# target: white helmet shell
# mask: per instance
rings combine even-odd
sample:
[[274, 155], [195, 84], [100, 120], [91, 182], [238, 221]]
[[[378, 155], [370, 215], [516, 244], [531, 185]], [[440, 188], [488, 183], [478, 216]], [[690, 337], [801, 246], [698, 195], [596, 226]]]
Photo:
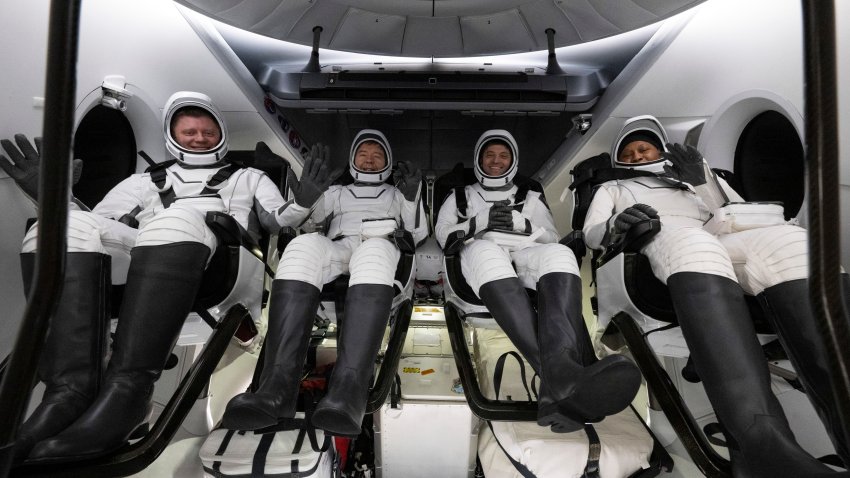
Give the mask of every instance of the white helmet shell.
[[618, 161], [620, 148], [625, 146], [624, 141], [628, 136], [635, 133], [639, 133], [656, 138], [662, 152], [666, 150], [666, 145], [668, 142], [666, 132], [661, 124], [654, 116], [646, 115], [631, 118], [627, 120], [619, 133], [611, 151], [612, 165], [614, 167], [645, 171], [653, 173], [664, 173], [663, 167], [670, 164], [669, 162], [659, 158], [658, 160], [644, 163], [626, 163]]
[[[389, 143], [384, 134], [377, 130], [371, 129], [363, 129], [355, 137], [351, 146], [349, 163], [351, 176], [354, 178], [355, 182], [380, 184], [385, 181], [390, 176], [392, 169], [392, 154]], [[376, 142], [383, 148], [386, 158], [386, 163], [384, 168], [379, 171], [365, 171], [358, 169], [355, 165], [355, 153], [360, 145], [369, 141]]]
[[[474, 157], [474, 172], [477, 179], [483, 187], [492, 188], [496, 188], [504, 186], [511, 183], [517, 172], [518, 168], [518, 149], [516, 141], [512, 135], [506, 130], [495, 129], [486, 131], [479, 138], [475, 148]], [[506, 172], [498, 176], [490, 176], [485, 173], [481, 166], [480, 156], [487, 143], [494, 140], [499, 140], [505, 142], [511, 150], [512, 156], [512, 161]]]
[[[163, 120], [166, 148], [179, 162], [189, 166], [206, 166], [215, 164], [221, 161], [228, 151], [228, 132], [221, 113], [208, 96], [201, 93], [188, 91], [180, 91], [173, 94], [166, 103], [163, 113]], [[176, 141], [171, 130], [171, 125], [174, 115], [185, 107], [193, 107], [200, 108], [208, 112], [215, 120], [221, 131], [221, 138], [218, 144], [206, 151], [198, 151], [185, 148]]]

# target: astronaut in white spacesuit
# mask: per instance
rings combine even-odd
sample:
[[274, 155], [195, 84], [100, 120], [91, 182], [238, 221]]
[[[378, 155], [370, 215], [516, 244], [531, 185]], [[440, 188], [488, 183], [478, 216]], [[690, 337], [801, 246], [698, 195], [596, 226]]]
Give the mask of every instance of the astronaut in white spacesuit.
[[583, 230], [588, 247], [599, 249], [640, 222], [660, 218], [661, 229], [641, 250], [651, 264], [654, 275], [669, 287], [676, 314], [698, 373], [720, 421], [728, 433], [734, 476], [817, 476], [832, 473], [830, 469], [806, 453], [796, 442], [779, 403], [771, 391], [768, 370], [744, 298], [744, 292], [759, 297], [820, 416], [834, 427], [831, 434], [839, 454], [847, 458], [827, 370], [826, 353], [817, 332], [808, 301], [807, 232], [799, 226], [787, 224], [780, 213], [775, 221], [758, 221], [774, 225], [739, 224], [720, 234], [704, 225], [713, 215], [720, 215], [723, 202], [743, 202], [740, 196], [707, 168], [701, 154], [692, 147], [666, 144], [666, 133], [654, 117], [638, 117], [628, 121], [611, 151], [615, 168], [630, 168], [647, 176], [604, 182], [598, 189], [590, 205]]
[[[474, 170], [478, 182], [448, 196], [440, 209], [435, 231], [438, 242], [444, 247], [449, 234], [460, 230], [468, 240], [460, 251], [461, 269], [466, 280], [514, 344], [541, 378], [538, 406], [538, 423], [560, 433], [581, 429], [584, 423], [596, 421], [623, 410], [634, 398], [641, 380], [637, 367], [624, 356], [611, 356], [599, 361], [595, 357], [581, 311], [581, 284], [577, 262], [571, 250], [560, 243], [551, 213], [541, 192], [529, 190], [528, 181], [515, 181], [519, 159], [516, 141], [508, 131], [488, 130], [478, 139], [474, 155]], [[538, 303], [536, 313], [524, 288], [536, 289]]]
[[[22, 427], [15, 454], [21, 459], [29, 453], [31, 459], [98, 456], [121, 446], [149, 414], [154, 383], [159, 377], [193, 303], [206, 266], [218, 243], [205, 221], [205, 212], [215, 210], [230, 214], [250, 234], [260, 226], [275, 233], [287, 223], [285, 202], [276, 185], [262, 172], [227, 162], [228, 134], [222, 115], [206, 95], [186, 91], [175, 93], [165, 105], [163, 121], [166, 149], [175, 159], [158, 164], [147, 173], [131, 175], [112, 189], [90, 212], [73, 205], [69, 214], [66, 277], [57, 312], [53, 316], [37, 375], [47, 385], [43, 400]], [[36, 199], [38, 153], [22, 134], [15, 136], [19, 149], [4, 139], [3, 147], [16, 163], [14, 167], [4, 156], [0, 162], [26, 193]], [[108, 301], [110, 284], [126, 284], [111, 356], [103, 380], [101, 367], [106, 351], [109, 318]], [[25, 288], [30, 286], [39, 226], [33, 225], [24, 237], [21, 256]]]
[[298, 216], [298, 223], [309, 220], [315, 224], [324, 224], [323, 231], [300, 235], [293, 239], [283, 252], [272, 286], [269, 308], [269, 331], [266, 338], [264, 363], [258, 389], [235, 397], [228, 403], [221, 425], [228, 429], [253, 430], [277, 424], [279, 420], [294, 417], [299, 385], [310, 333], [319, 302], [321, 287], [343, 274], [351, 274], [345, 301], [346, 318], [338, 341], [337, 358], [328, 386], [328, 393], [319, 403], [313, 414], [313, 425], [337, 435], [355, 436], [360, 433], [375, 361], [390, 313], [395, 272], [401, 252], [388, 236], [400, 227], [410, 232], [417, 244], [427, 237], [427, 225], [420, 196], [421, 172], [405, 163], [400, 163], [395, 173], [395, 186], [385, 183], [392, 172], [392, 154], [388, 141], [380, 131], [367, 129], [358, 132], [350, 149], [349, 166], [353, 184], [331, 185], [326, 171], [308, 163], [300, 181], [294, 189], [295, 202], [288, 209]]

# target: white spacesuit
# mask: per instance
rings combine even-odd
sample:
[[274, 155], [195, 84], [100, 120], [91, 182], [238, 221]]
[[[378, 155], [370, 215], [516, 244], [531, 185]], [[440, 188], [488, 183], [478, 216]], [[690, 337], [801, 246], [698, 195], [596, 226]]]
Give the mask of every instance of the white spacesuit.
[[[655, 275], [665, 284], [671, 274], [688, 271], [714, 274], [739, 281], [746, 293], [756, 295], [774, 285], [792, 280], [807, 278], [807, 235], [805, 230], [797, 226], [785, 224], [750, 229], [716, 236], [702, 228], [720, 205], [713, 197], [705, 201], [697, 189], [708, 189], [714, 179], [730, 202], [745, 202], [722, 178], [712, 177], [703, 185], [694, 186], [665, 178], [640, 177], [631, 179], [606, 182], [599, 186], [585, 220], [584, 233], [587, 246], [599, 250], [607, 237], [614, 233], [616, 215], [634, 204], [646, 204], [654, 207], [664, 226], [643, 251], [647, 255]], [[620, 142], [631, 134], [652, 127], [652, 123], [642, 116], [627, 124], [612, 152], [615, 161]], [[633, 165], [616, 162], [616, 167], [663, 173], [663, 166], [670, 163], [660, 158], [656, 162]], [[666, 142], [666, 138], [660, 137], [661, 150]], [[654, 134], [664, 134], [659, 125], [659, 132]]]
[[[695, 149], [667, 144], [666, 134], [656, 118], [640, 117], [627, 121], [611, 152], [614, 167], [654, 173], [658, 175], [610, 181], [599, 186], [589, 208], [583, 229], [587, 246], [599, 249], [640, 221], [660, 219], [661, 230], [640, 249], [648, 258], [655, 276], [668, 285], [679, 321], [697, 370], [720, 420], [729, 434], [734, 476], [814, 476], [831, 471], [802, 450], [794, 440], [781, 407], [770, 389], [768, 372], [742, 292], [758, 296], [822, 418], [840, 428], [832, 398], [825, 353], [808, 306], [807, 233], [803, 228], [785, 223], [781, 213], [773, 220], [737, 224], [718, 236], [710, 226], [724, 213], [723, 202], [744, 202], [722, 179], [715, 176]], [[840, 455], [847, 457], [839, 428], [833, 437]]]
[[[308, 220], [323, 231], [296, 236], [286, 248], [280, 260], [272, 287], [265, 361], [257, 392], [238, 395], [228, 404], [222, 423], [225, 428], [252, 430], [276, 424], [281, 419], [293, 417], [308, 338], [323, 285], [346, 273], [351, 274], [344, 308], [348, 311], [338, 344], [338, 357], [328, 388], [329, 392], [318, 405], [312, 418], [317, 427], [342, 435], [358, 435], [364, 414], [373, 366], [390, 312], [395, 272], [400, 255], [399, 249], [388, 237], [395, 230], [401, 228], [411, 232], [417, 244], [427, 237], [427, 224], [419, 194], [420, 174], [400, 163], [395, 187], [385, 183], [392, 171], [392, 154], [388, 141], [380, 131], [363, 129], [352, 142], [349, 163], [353, 184], [328, 186], [328, 176], [312, 164], [307, 164], [299, 187], [314, 194], [295, 192], [295, 200], [285, 212], [298, 225]], [[367, 150], [380, 159], [362, 168], [358, 158]]]
[[[448, 196], [441, 207], [435, 229], [438, 241], [443, 247], [451, 232], [462, 231], [467, 240], [460, 253], [461, 269], [472, 289], [482, 300], [496, 320], [541, 378], [541, 389], [538, 399], [538, 423], [558, 432], [575, 431], [590, 421], [597, 421], [626, 407], [634, 397], [640, 382], [640, 375], [635, 366], [623, 356], [613, 356], [597, 362], [581, 313], [581, 285], [577, 263], [572, 251], [560, 244], [550, 211], [541, 192], [528, 189], [524, 180], [519, 186], [514, 181], [518, 168], [518, 148], [512, 134], [503, 130], [489, 130], [479, 138], [474, 155], [474, 169], [478, 182]], [[536, 289], [538, 301], [536, 313], [524, 288]]]
[[[205, 222], [205, 212], [220, 211], [232, 215], [243, 228], [256, 234], [260, 226], [275, 234], [284, 224], [285, 202], [274, 183], [261, 171], [232, 164], [225, 159], [228, 147], [228, 133], [221, 114], [206, 95], [193, 92], [176, 92], [165, 105], [163, 121], [166, 146], [175, 159], [151, 168], [150, 172], [132, 175], [113, 188], [91, 212], [79, 210], [74, 205], [69, 213], [67, 275], [57, 314], [52, 321], [39, 369], [39, 378], [48, 385], [44, 400], [23, 426], [17, 452], [19, 459], [35, 444], [29, 456], [33, 459], [74, 456], [98, 456], [122, 445], [149, 413], [153, 384], [157, 380], [195, 298], [207, 262], [216, 248], [216, 238]], [[109, 320], [107, 306], [109, 283], [126, 284], [111, 359], [102, 384], [100, 378]], [[23, 242], [22, 266], [27, 287], [32, 273], [38, 229], [36, 224], [27, 233]]]

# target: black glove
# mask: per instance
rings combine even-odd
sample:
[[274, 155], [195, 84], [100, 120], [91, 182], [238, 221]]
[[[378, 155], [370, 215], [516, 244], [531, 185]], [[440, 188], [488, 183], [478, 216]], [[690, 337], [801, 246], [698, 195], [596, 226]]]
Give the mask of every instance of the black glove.
[[[13, 178], [22, 190], [33, 199], [37, 201], [39, 170], [42, 145], [42, 137], [34, 137], [35, 148], [29, 141], [25, 134], [18, 134], [14, 136], [17, 147], [8, 140], [0, 140], [3, 148], [16, 164], [12, 165], [8, 158], [0, 153], [0, 166], [9, 176]], [[72, 164], [72, 184], [78, 184], [82, 173], [83, 163], [82, 159], [73, 159]]]
[[286, 160], [272, 151], [265, 142], [257, 142], [254, 153], [254, 159], [253, 166], [259, 169], [265, 169], [288, 164]]
[[686, 147], [680, 144], [672, 144], [668, 143], [667, 146], [668, 151], [661, 152], [662, 159], [669, 161], [672, 165], [665, 165], [664, 170], [669, 176], [680, 181], [688, 183], [695, 187], [706, 183], [703, 157], [697, 149], [689, 145]]
[[658, 219], [657, 211], [653, 208], [647, 205], [638, 203], [625, 209], [625, 210], [616, 216], [614, 224], [614, 233], [618, 235], [625, 234], [635, 224], [653, 219]]
[[16, 134], [14, 137], [17, 147], [8, 139], [0, 140], [3, 148], [14, 163], [13, 165], [6, 156], [0, 154], [0, 166], [8, 175], [14, 179], [23, 192], [35, 200], [38, 201], [38, 182], [40, 162], [41, 141], [40, 137], [35, 138], [35, 148], [24, 134]]
[[330, 157], [329, 148], [319, 143], [312, 146], [311, 151], [305, 158], [304, 166], [300, 180], [297, 179], [291, 169], [288, 171], [288, 184], [294, 195], [295, 202], [303, 207], [310, 208], [321, 196], [326, 191], [333, 180], [332, 175], [328, 173], [327, 165]]
[[399, 162], [398, 167], [393, 174], [395, 185], [402, 193], [407, 201], [414, 201], [419, 190], [422, 175], [419, 169], [407, 162]]
[[493, 202], [489, 211], [489, 215], [487, 227], [491, 229], [513, 230], [513, 222], [512, 209], [508, 200], [502, 200]]

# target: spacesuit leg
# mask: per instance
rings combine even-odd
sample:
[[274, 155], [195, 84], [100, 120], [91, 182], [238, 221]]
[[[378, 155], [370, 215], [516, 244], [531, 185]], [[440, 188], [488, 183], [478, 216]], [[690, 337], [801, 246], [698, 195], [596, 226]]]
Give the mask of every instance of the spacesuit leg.
[[342, 328], [338, 343], [337, 358], [328, 388], [328, 393], [318, 404], [313, 415], [313, 425], [336, 435], [355, 436], [360, 433], [376, 357], [379, 350], [392, 305], [394, 274], [401, 253], [393, 243], [381, 238], [372, 238], [364, 241], [353, 253], [349, 266], [351, 274], [345, 307], [348, 316]]
[[[633, 399], [640, 376], [636, 367], [623, 357], [612, 356], [601, 361], [595, 360], [581, 313], [581, 287], [576, 260], [568, 249], [552, 245], [539, 246], [508, 254], [500, 247], [488, 241], [473, 241], [461, 251], [462, 267], [466, 256], [465, 277], [473, 277], [476, 285], [487, 277], [497, 277], [481, 284], [477, 292], [496, 321], [542, 379], [538, 399], [538, 425], [551, 427], [554, 432], [571, 432], [582, 428], [585, 422], [601, 420], [606, 415], [620, 411]], [[523, 285], [534, 286], [536, 281], [538, 289], [539, 320]], [[511, 257], [517, 262], [521, 280], [511, 268]]]
[[[35, 443], [57, 434], [73, 423], [89, 406], [97, 394], [103, 370], [103, 361], [106, 350], [109, 313], [110, 269], [111, 257], [103, 252], [98, 231], [109, 226], [109, 221], [89, 213], [73, 211], [69, 215], [69, 243], [64, 284], [56, 312], [53, 316], [39, 362], [37, 376], [46, 386], [41, 402], [21, 427], [15, 446], [16, 460], [24, 459]], [[20, 257], [25, 291], [29, 293], [35, 265], [35, 252], [23, 252]], [[37, 236], [37, 227], [33, 226], [27, 234], [23, 250], [29, 251]]]
[[833, 395], [826, 348], [820, 336], [809, 302], [807, 231], [795, 226], [784, 225], [729, 234], [720, 238], [729, 251], [743, 288], [747, 292], [757, 296], [801, 380], [808, 397], [826, 426], [837, 452], [846, 463], [850, 463], [850, 450], [844, 437], [839, 414]]
[[797, 444], [781, 406], [770, 388], [770, 379], [762, 350], [757, 340], [741, 288], [735, 281], [717, 275], [694, 272], [678, 272], [669, 276], [668, 283], [677, 316], [684, 336], [689, 346], [696, 369], [719, 420], [726, 430], [734, 477], [815, 476], [849, 476], [845, 473], [833, 474], [832, 470], [807, 453]]
[[581, 295], [581, 282], [577, 263], [572, 252], [561, 244], [544, 244], [512, 253], [519, 276], [524, 283], [536, 280], [538, 323], [537, 340], [540, 352], [541, 392], [539, 398], [538, 425], [552, 425], [553, 431], [567, 431], [559, 421], [559, 416], [579, 417], [586, 421], [596, 421], [622, 410], [634, 399], [641, 382], [640, 370], [624, 355], [611, 355], [597, 361], [582, 314]]
[[144, 422], [150, 410], [154, 382], [159, 378], [169, 353], [175, 344], [184, 321], [191, 308], [215, 240], [211, 232], [204, 222], [204, 215], [200, 210], [171, 206], [140, 229], [136, 246], [132, 249], [130, 267], [111, 358], [101, 390], [94, 402], [79, 419], [63, 432], [36, 445], [31, 454], [32, 459], [48, 459], [54, 457], [92, 457], [102, 455], [122, 446], [135, 429]]
[[699, 227], [669, 227], [665, 225], [642, 250], [649, 260], [653, 273], [661, 282], [666, 284], [669, 276], [678, 272], [697, 272], [725, 277], [733, 281], [737, 281], [729, 254], [716, 237]]
[[264, 361], [257, 391], [238, 394], [228, 403], [222, 421], [222, 427], [237, 430], [254, 430], [275, 425], [281, 418], [291, 418], [295, 416], [299, 386], [307, 351], [309, 337], [319, 303], [321, 283], [332, 281], [341, 269], [333, 264], [350, 257], [350, 248], [338, 246], [324, 236], [316, 234], [307, 234], [296, 237], [286, 248], [279, 263], [275, 278], [272, 284], [269, 305], [269, 326], [264, 345]]

